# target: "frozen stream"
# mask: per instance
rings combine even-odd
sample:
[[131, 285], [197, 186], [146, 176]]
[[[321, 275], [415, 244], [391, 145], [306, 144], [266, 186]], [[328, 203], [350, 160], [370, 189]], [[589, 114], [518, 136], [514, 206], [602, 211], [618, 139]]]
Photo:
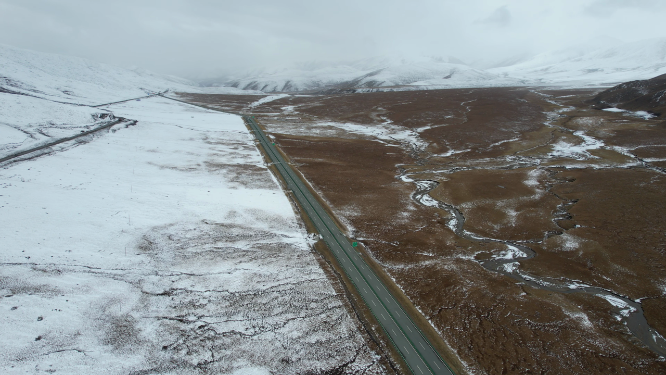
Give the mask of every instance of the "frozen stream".
[[449, 212], [452, 216], [447, 225], [457, 235], [470, 241], [492, 243], [502, 243], [508, 247], [509, 251], [496, 256], [489, 260], [478, 262], [486, 269], [505, 275], [534, 288], [560, 293], [583, 293], [603, 298], [612, 305], [612, 311], [616, 313], [619, 320], [623, 321], [632, 334], [649, 348], [662, 357], [666, 357], [666, 339], [650, 326], [647, 322], [640, 302], [637, 302], [608, 290], [576, 282], [570, 282], [532, 276], [519, 271], [519, 262], [534, 258], [538, 254], [532, 249], [519, 243], [479, 236], [464, 229], [465, 218], [461, 211], [456, 207], [434, 199], [429, 193], [439, 185], [438, 181], [426, 180], [414, 180], [402, 175], [403, 181], [416, 183], [417, 189], [412, 195], [412, 199], [425, 206], [436, 207]]

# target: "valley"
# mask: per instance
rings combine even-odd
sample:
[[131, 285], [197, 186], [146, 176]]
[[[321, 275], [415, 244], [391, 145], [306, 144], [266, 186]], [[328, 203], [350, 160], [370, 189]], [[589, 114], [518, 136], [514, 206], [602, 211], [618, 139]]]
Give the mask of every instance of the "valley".
[[453, 57], [370, 58], [345, 64], [308, 64], [295, 68], [272, 67], [206, 85], [174, 77], [0, 45], [0, 203], [3, 251], [0, 255], [0, 305], [3, 309], [0, 367], [7, 373], [39, 372], [90, 373], [102, 369], [110, 373], [355, 374], [428, 373], [600, 373], [659, 374], [666, 371], [666, 277], [666, 194], [666, 103], [662, 38], [586, 50], [566, 49], [512, 60], [511, 64], [463, 62]]
[[663, 373], [665, 327], [660, 312], [665, 307], [664, 252], [666, 247], [664, 205], [664, 164], [666, 160], [666, 128], [662, 119], [627, 112], [596, 110], [588, 103], [600, 89], [485, 88], [333, 95], [297, 95], [276, 97], [257, 105], [257, 96], [184, 94], [179, 97], [198, 104], [234, 112], [254, 114], [278, 146], [329, 205], [351, 237], [359, 240], [368, 257], [383, 269], [433, 327], [470, 373], [532, 372], [559, 373]]

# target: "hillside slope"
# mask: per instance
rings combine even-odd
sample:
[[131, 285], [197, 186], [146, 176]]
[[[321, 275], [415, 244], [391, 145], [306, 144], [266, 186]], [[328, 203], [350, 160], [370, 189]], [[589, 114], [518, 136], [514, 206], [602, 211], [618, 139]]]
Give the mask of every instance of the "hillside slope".
[[655, 38], [636, 42], [624, 43], [613, 47], [583, 48], [573, 48], [543, 53], [516, 64], [487, 70], [492, 73], [530, 81], [540, 85], [549, 84], [564, 84], [576, 86], [599, 85], [610, 85], [638, 79], [646, 79], [666, 73], [666, 38]]
[[639, 80], [623, 83], [600, 93], [590, 101], [597, 109], [604, 109], [613, 107], [633, 111], [644, 111], [658, 117], [666, 114], [666, 74], [661, 75], [647, 80]]
[[195, 83], [175, 77], [157, 75], [149, 72], [134, 71], [81, 58], [31, 51], [0, 44], [0, 90], [23, 93], [35, 96], [66, 102], [85, 104], [96, 104], [146, 95], [150, 91], [179, 90], [191, 90], [197, 86]]

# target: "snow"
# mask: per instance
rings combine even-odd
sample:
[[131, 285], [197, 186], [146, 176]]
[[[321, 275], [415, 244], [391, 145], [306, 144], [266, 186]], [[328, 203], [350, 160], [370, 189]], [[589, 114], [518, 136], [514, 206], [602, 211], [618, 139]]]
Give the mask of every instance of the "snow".
[[31, 51], [0, 44], [1, 86], [16, 91], [45, 98], [66, 102], [88, 104], [97, 104], [135, 97], [145, 96], [149, 91], [180, 90], [191, 89], [193, 84], [185, 80], [173, 77], [160, 76], [147, 72], [134, 71], [79, 58]]
[[646, 111], [634, 111], [636, 112], [628, 111], [623, 109], [615, 108], [607, 108], [602, 110], [605, 111], [619, 113], [623, 113], [627, 114], [631, 116], [637, 117], [645, 119], [650, 119], [656, 117], [656, 116]]
[[227, 78], [224, 85], [241, 89], [279, 92], [316, 91], [330, 89], [351, 89], [361, 92], [375, 91], [520, 86], [567, 86], [574, 87], [597, 86], [612, 86], [618, 83], [634, 80], [651, 78], [666, 73], [666, 38], [654, 38], [640, 41], [623, 43], [598, 40], [566, 49], [550, 51], [534, 55], [522, 55], [499, 62], [477, 62], [473, 67], [452, 57], [406, 56], [383, 56], [354, 61], [338, 62], [325, 62], [278, 66], [241, 72]]
[[614, 112], [626, 112], [626, 110], [617, 108], [605, 108], [607, 109], [603, 109], [603, 111]]
[[[0, 367], [3, 373], [45, 371], [80, 374], [102, 371], [109, 373], [157, 372], [164, 373], [302, 373], [334, 368], [354, 359], [351, 368], [372, 367], [376, 356], [368, 350], [355, 324], [319, 266], [289, 202], [266, 167], [240, 117], [196, 108], [163, 98], [156, 97], [106, 107], [116, 115], [138, 120], [137, 125], [119, 128], [61, 151], [4, 166], [0, 171], [0, 227], [1, 311]], [[87, 113], [74, 111], [70, 114], [54, 114], [54, 118], [82, 121]], [[39, 110], [25, 121], [40, 123], [47, 112]]]
[[634, 112], [629, 112], [627, 113], [633, 116], [645, 119], [651, 119], [657, 117], [657, 116], [646, 111], [638, 111]]
[[610, 45], [606, 43], [589, 44], [583, 47], [579, 46], [567, 49], [550, 51], [527, 58], [517, 63], [502, 67], [488, 69], [489, 74], [506, 75], [515, 79], [522, 79], [538, 85], [599, 86], [610, 86], [623, 82], [642, 79], [648, 79], [666, 73], [666, 38], [653, 38], [644, 40]]
[[621, 44], [600, 43], [517, 58], [501, 64], [482, 64], [477, 66], [499, 66], [485, 70], [472, 67], [452, 57], [410, 56], [385, 56], [345, 62], [326, 62], [279, 66], [240, 72], [227, 78], [223, 86], [201, 88], [197, 83], [181, 78], [157, 74], [139, 69], [125, 69], [84, 59], [30, 51], [0, 44], [0, 88], [63, 102], [86, 104], [99, 104], [146, 95], [154, 92], [173, 91], [230, 94], [253, 94], [331, 89], [354, 89], [361, 92], [386, 89], [409, 90], [458, 88], [559, 85], [572, 86], [608, 86], [627, 81], [650, 78], [666, 73], [666, 37]]
[[295, 112], [295, 108], [298, 107], [293, 105], [291, 106], [285, 106], [281, 107], [282, 112], [285, 114], [290, 114]]
[[264, 97], [252, 103], [247, 107], [252, 108], [253, 108], [257, 106], [289, 96], [288, 94], [282, 94], [278, 95], [272, 95]]
[[383, 123], [372, 125], [362, 125], [350, 123], [330, 122], [320, 122], [314, 123], [305, 128], [297, 124], [276, 124], [272, 130], [276, 133], [294, 135], [305, 135], [327, 137], [345, 137], [370, 139], [392, 145], [404, 147], [405, 145], [421, 147], [427, 145], [420, 137], [418, 133], [408, 128], [392, 124], [389, 120]]
[[238, 370], [234, 371], [231, 375], [270, 375], [270, 373], [269, 369], [263, 368], [245, 368]]
[[420, 197], [419, 202], [425, 206], [439, 208], [439, 203], [429, 195], [425, 194]]
[[[637, 309], [631, 306], [622, 299], [616, 296], [609, 294], [598, 294], [596, 295], [604, 299], [620, 311], [620, 315], [624, 316], [626, 317]], [[622, 319], [618, 317], [618, 320]]]
[[422, 87], [439, 88], [500, 86], [510, 86], [521, 85], [520, 81], [473, 68], [453, 58], [409, 56], [384, 56], [354, 61], [331, 63], [299, 64], [288, 66], [280, 66], [241, 72], [228, 78], [225, 85], [243, 89], [258, 90], [266, 92], [289, 92], [315, 90], [330, 88], [370, 88], [398, 86], [411, 86], [417, 89]]
[[6, 124], [0, 124], [0, 138], [3, 143], [0, 149], [2, 149], [19, 146], [28, 139], [28, 135], [15, 128], [10, 126]]
[[76, 57], [37, 52], [0, 44], [0, 88], [39, 97], [62, 102], [92, 105], [100, 104], [144, 96], [153, 92], [175, 91], [221, 93], [237, 93], [241, 91], [231, 88], [199, 88], [197, 84], [188, 80], [171, 76], [161, 75], [138, 69], [131, 70]]
[[552, 150], [549, 154], [549, 156], [553, 157], [572, 158], [578, 160], [585, 160], [591, 158], [597, 158], [588, 152], [590, 150], [599, 149], [603, 147], [604, 145], [603, 141], [597, 139], [587, 135], [582, 131], [576, 131], [572, 134], [581, 138], [582, 142], [581, 144], [572, 144], [562, 140], [556, 143], [551, 145]]
[[60, 138], [73, 135], [82, 130], [87, 130], [108, 121], [100, 120], [100, 116], [109, 114], [106, 111], [94, 108], [57, 103], [29, 96], [0, 93], [0, 157], [25, 149], [32, 147], [55, 138]]
[[92, 117], [96, 114], [105, 113], [105, 111], [99, 109], [81, 106], [69, 105], [65, 105], [27, 96], [0, 93], [0, 112], [2, 116], [1, 120], [3, 124], [19, 127], [34, 125], [47, 124], [66, 125], [70, 124], [92, 122]]
[[539, 177], [544, 173], [542, 170], [538, 169], [533, 169], [528, 172], [528, 178], [524, 181], [523, 182], [524, 185], [534, 188], [538, 187], [541, 185], [539, 181]]
[[578, 281], [571, 281], [567, 283], [566, 287], [573, 290], [578, 289], [582, 289], [589, 288], [590, 286], [590, 285], [582, 283]]
[[471, 149], [463, 149], [459, 150], [451, 149], [445, 153], [440, 154], [436, 154], [436, 156], [443, 157], [448, 157], [452, 156], [456, 154], [463, 153], [471, 151]]
[[581, 311], [574, 312], [563, 309], [563, 312], [567, 315], [573, 319], [578, 321], [582, 326], [588, 329], [592, 329], [593, 325], [589, 319], [588, 315]]
[[505, 272], [509, 273], [513, 273], [519, 268], [520, 264], [521, 263], [515, 262], [509, 262], [511, 263], [506, 263], [502, 265], [504, 269]]
[[582, 239], [574, 235], [569, 232], [566, 232], [559, 236], [558, 235], [557, 241], [560, 246], [560, 250], [568, 252], [573, 251], [579, 249], [581, 245]]
[[518, 248], [512, 245], [508, 244], [505, 243], [507, 249], [500, 252], [500, 253], [493, 255], [493, 259], [518, 259], [526, 257], [526, 256], [525, 252], [524, 252]]

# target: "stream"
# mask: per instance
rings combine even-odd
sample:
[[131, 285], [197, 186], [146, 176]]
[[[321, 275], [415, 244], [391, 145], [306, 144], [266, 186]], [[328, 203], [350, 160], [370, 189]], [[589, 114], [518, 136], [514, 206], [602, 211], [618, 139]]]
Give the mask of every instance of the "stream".
[[534, 258], [537, 254], [534, 250], [520, 243], [485, 237], [477, 235], [464, 229], [465, 218], [461, 211], [456, 207], [435, 199], [428, 194], [438, 186], [440, 182], [429, 180], [415, 180], [403, 175], [399, 178], [406, 182], [413, 182], [417, 188], [411, 197], [417, 202], [425, 206], [436, 207], [446, 211], [452, 216], [447, 225], [457, 236], [472, 241], [490, 243], [500, 243], [506, 245], [510, 250], [488, 260], [478, 261], [485, 269], [505, 275], [533, 288], [567, 294], [582, 293], [602, 298], [610, 303], [619, 320], [623, 321], [631, 333], [647, 347], [662, 357], [666, 357], [666, 339], [649, 325], [644, 315], [641, 303], [599, 287], [587, 285], [577, 282], [566, 282], [533, 276], [520, 271], [518, 262]]

